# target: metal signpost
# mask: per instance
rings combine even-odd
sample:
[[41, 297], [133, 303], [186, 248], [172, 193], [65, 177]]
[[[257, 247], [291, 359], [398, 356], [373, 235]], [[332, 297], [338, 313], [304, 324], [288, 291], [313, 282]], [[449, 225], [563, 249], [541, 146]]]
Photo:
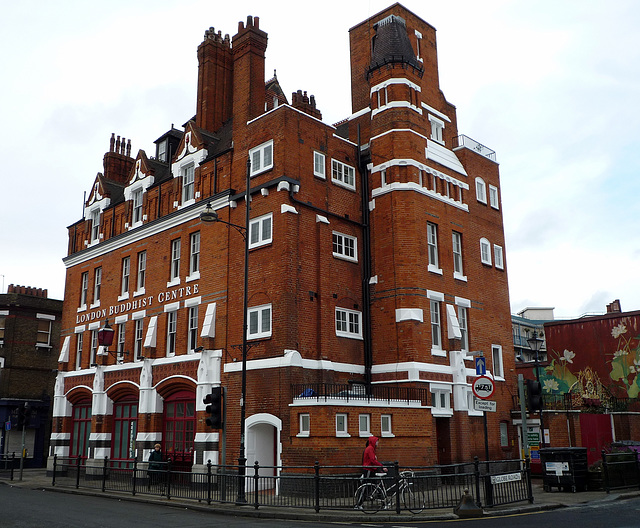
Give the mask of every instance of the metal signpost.
[[[486, 400], [492, 396], [495, 389], [494, 380], [485, 375], [481, 375], [476, 377], [472, 384], [472, 392], [479, 400]], [[483, 411], [483, 419], [485, 442], [485, 458], [488, 462], [489, 458], [488, 432], [486, 412]], [[478, 368], [478, 359], [485, 359], [483, 358], [476, 358], [476, 368]], [[497, 402], [482, 402], [485, 404], [495, 403]]]

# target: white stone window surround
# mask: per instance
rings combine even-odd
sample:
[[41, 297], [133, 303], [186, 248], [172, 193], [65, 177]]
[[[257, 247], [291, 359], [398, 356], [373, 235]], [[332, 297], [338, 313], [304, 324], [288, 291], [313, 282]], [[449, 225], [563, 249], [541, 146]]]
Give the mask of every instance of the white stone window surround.
[[[207, 157], [207, 149], [202, 149], [198, 150], [195, 146], [191, 144], [192, 135], [192, 131], [186, 131], [183, 141], [183, 148], [171, 166], [171, 170], [173, 175], [183, 176], [183, 170], [190, 165], [193, 165], [194, 179], [194, 198], [184, 203], [179, 203], [176, 208], [179, 210], [189, 206], [193, 204], [197, 194], [195, 191], [195, 170], [199, 167], [201, 162]], [[182, 185], [181, 187], [180, 199], [182, 202]]]
[[[464, 273], [464, 267], [462, 245], [462, 233], [456, 231], [452, 231], [453, 256], [454, 260], [454, 270], [453, 275], [454, 279], [461, 280], [459, 281], [467, 282], [467, 277]], [[459, 270], [455, 269], [459, 267]]]
[[358, 261], [358, 252], [357, 237], [345, 234], [337, 231], [332, 231], [332, 253], [335, 258], [356, 262]]
[[[433, 356], [446, 357], [447, 353], [442, 347], [442, 340], [443, 314], [443, 310], [439, 304], [439, 309], [438, 316], [439, 320], [438, 322], [440, 334], [440, 345], [436, 346], [432, 345], [431, 352]], [[431, 301], [438, 303], [444, 303], [444, 294], [440, 292], [429, 290], [427, 290], [427, 298]], [[430, 313], [431, 311], [431, 302], [430, 304]], [[431, 320], [431, 312], [430, 314], [430, 322]]]
[[274, 141], [271, 139], [253, 148], [249, 149], [248, 156], [251, 161], [250, 174], [250, 178], [272, 169], [274, 165]]
[[432, 222], [427, 222], [427, 229], [428, 263], [427, 269], [430, 272], [442, 275], [443, 271], [439, 266], [438, 236], [438, 225]]
[[189, 234], [189, 274], [184, 281], [188, 282], [200, 279], [200, 267], [201, 245], [201, 236], [199, 230]]
[[299, 431], [296, 437], [310, 437], [310, 417], [309, 413], [301, 413], [299, 416]]
[[429, 114], [428, 117], [431, 127], [431, 134], [430, 139], [439, 143], [444, 146], [445, 144], [443, 137], [444, 125], [444, 121], [434, 116]]
[[193, 204], [195, 201], [195, 164], [193, 161], [185, 162], [184, 159], [180, 165], [180, 171], [179, 173], [182, 180], [181, 191], [181, 202], [180, 206], [183, 207]]
[[371, 414], [359, 414], [358, 418], [359, 432], [359, 437], [364, 437], [368, 438], [371, 434], [370, 430], [371, 428], [370, 424], [371, 420]]
[[[127, 201], [134, 201], [134, 194], [137, 192], [142, 191], [143, 194], [153, 184], [155, 180], [154, 176], [148, 175], [141, 171], [141, 160], [137, 159], [135, 165], [134, 173], [124, 190], [124, 199]], [[143, 219], [143, 214], [140, 214], [140, 217], [131, 223], [128, 227], [129, 230], [133, 229], [142, 225]], [[143, 200], [143, 196], [141, 194], [139, 199]]]
[[505, 381], [504, 375], [503, 354], [501, 345], [493, 344], [491, 345], [492, 357], [492, 370], [493, 378], [497, 381]]
[[421, 62], [423, 62], [423, 58], [421, 56], [421, 48], [420, 44], [423, 37], [421, 33], [417, 30], [415, 30], [416, 42], [416, 59]]
[[433, 395], [433, 400], [431, 410], [433, 416], [442, 417], [453, 416], [453, 411], [451, 404], [452, 385], [448, 383], [429, 382], [429, 390]]
[[487, 187], [485, 182], [481, 177], [476, 177], [475, 180], [476, 197], [477, 201], [486, 205], [487, 203]]
[[480, 253], [482, 265], [483, 264], [491, 266], [492, 265], [491, 252], [491, 243], [484, 237], [480, 239]]
[[370, 97], [373, 97], [374, 93], [379, 92], [384, 92], [384, 96], [380, 95], [379, 99], [380, 103], [379, 107], [371, 111], [371, 116], [372, 118], [377, 114], [389, 108], [400, 108], [398, 107], [408, 108], [422, 115], [422, 109], [416, 106], [409, 101], [403, 101], [399, 100], [395, 101], [389, 101], [387, 95], [387, 87], [393, 85], [405, 85], [417, 92], [421, 92], [421, 87], [408, 79], [404, 78], [391, 78], [370, 88]]
[[381, 437], [391, 438], [395, 437], [392, 431], [392, 414], [381, 414]]
[[100, 206], [92, 206], [89, 211], [89, 217], [91, 224], [89, 242], [88, 246], [90, 247], [100, 242], [100, 217], [102, 212]]
[[[468, 299], [456, 296], [454, 298], [454, 304], [458, 307], [466, 309], [467, 313], [466, 323], [467, 327], [464, 329], [467, 334], [467, 340], [468, 342], [469, 322], [469, 311], [471, 307], [471, 301]], [[471, 355], [469, 350], [464, 349], [461, 351], [465, 352], [464, 360], [473, 360], [473, 355]], [[459, 322], [460, 320], [459, 316], [458, 318]]]
[[335, 421], [336, 431], [336, 437], [341, 437], [346, 438], [352, 436], [348, 432], [348, 413], [337, 413]]

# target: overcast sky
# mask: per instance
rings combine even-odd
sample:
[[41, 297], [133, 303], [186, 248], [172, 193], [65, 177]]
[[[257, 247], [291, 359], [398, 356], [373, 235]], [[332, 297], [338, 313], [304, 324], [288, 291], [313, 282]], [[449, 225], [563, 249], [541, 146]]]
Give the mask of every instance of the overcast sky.
[[[459, 131], [496, 151], [499, 163], [512, 313], [529, 306], [555, 307], [555, 317], [575, 317], [587, 312], [603, 312], [607, 303], [620, 298], [623, 311], [640, 310], [640, 34], [640, 3], [636, 0], [484, 0], [404, 0], [403, 4], [437, 29], [441, 90], [457, 110]], [[269, 34], [265, 75], [270, 78], [275, 68], [286, 97], [300, 88], [314, 94], [325, 123], [335, 123], [351, 114], [348, 29], [394, 3], [390, 0], [291, 2], [188, 0], [31, 1], [3, 2], [0, 19], [0, 155], [0, 292], [12, 283], [49, 289], [49, 297], [63, 299], [65, 271], [62, 261], [67, 249], [67, 227], [81, 218], [83, 197], [100, 171], [111, 133], [131, 139], [133, 155], [141, 148], [154, 155], [154, 141], [174, 123], [178, 127], [195, 114], [197, 71], [196, 49], [209, 25], [233, 36], [247, 15], [260, 16], [260, 27]]]

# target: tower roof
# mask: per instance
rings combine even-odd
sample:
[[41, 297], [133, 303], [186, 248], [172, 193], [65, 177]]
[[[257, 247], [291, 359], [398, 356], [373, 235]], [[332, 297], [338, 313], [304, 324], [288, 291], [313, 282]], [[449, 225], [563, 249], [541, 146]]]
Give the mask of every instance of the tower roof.
[[416, 57], [408, 37], [405, 19], [396, 15], [390, 15], [375, 24], [374, 28], [376, 32], [373, 42], [373, 47], [371, 63], [369, 68], [369, 72], [386, 64], [391, 63], [403, 63], [408, 64], [422, 71], [423, 67]]

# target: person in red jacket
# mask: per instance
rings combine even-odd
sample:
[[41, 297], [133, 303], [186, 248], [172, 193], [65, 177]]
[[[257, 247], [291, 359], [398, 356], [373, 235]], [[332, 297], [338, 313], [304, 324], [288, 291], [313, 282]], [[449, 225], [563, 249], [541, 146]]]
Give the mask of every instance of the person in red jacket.
[[367, 478], [371, 476], [371, 474], [377, 471], [382, 471], [387, 472], [387, 469], [377, 460], [376, 451], [379, 441], [378, 437], [372, 435], [369, 438], [363, 454], [363, 469]]

